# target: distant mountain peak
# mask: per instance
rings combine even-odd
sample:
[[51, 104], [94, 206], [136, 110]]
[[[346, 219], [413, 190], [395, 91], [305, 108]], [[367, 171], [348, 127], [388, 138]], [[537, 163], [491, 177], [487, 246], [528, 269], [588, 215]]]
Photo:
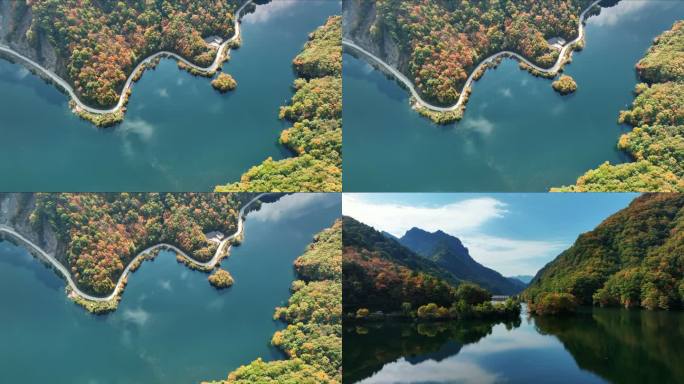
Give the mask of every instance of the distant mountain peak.
[[457, 237], [440, 230], [433, 232], [429, 232], [419, 228], [413, 227], [402, 236], [399, 241], [408, 246], [416, 252], [422, 255], [427, 255], [432, 254], [439, 248], [447, 248], [463, 257], [470, 258], [468, 250]]
[[403, 245], [419, 255], [436, 263], [450, 272], [459, 279], [471, 281], [480, 285], [496, 294], [515, 294], [521, 291], [526, 285], [518, 281], [512, 281], [504, 277], [499, 273], [480, 264], [471, 257], [468, 250], [463, 244], [460, 239], [442, 230], [437, 230], [432, 233], [413, 226], [398, 241]]

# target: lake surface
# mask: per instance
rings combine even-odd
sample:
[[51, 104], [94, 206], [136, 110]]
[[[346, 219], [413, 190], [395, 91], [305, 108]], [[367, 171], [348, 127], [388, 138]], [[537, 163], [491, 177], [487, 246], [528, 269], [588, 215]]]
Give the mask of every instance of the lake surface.
[[286, 303], [294, 276], [292, 264], [319, 231], [330, 226], [341, 213], [340, 197], [336, 194], [304, 194], [284, 197], [275, 203], [265, 204], [260, 211], [250, 213], [245, 223], [245, 242], [234, 249], [223, 265], [234, 277], [235, 285], [221, 292], [209, 285], [206, 274], [191, 270], [177, 263], [174, 254], [164, 251], [153, 262], [146, 262], [131, 276], [117, 311], [103, 316], [92, 315], [69, 300], [64, 293], [64, 281], [23, 249], [6, 242], [0, 242], [0, 342], [0, 383], [109, 384], [196, 383], [202, 380], [224, 379], [230, 371], [259, 357], [270, 360], [286, 358], [279, 350], [270, 346], [271, 335], [285, 324], [272, 319], [275, 307]]
[[223, 68], [239, 82], [235, 92], [221, 94], [212, 88], [209, 79], [196, 77], [178, 69], [175, 61], [165, 58], [154, 71], [147, 71], [133, 89], [124, 123], [114, 128], [99, 129], [75, 116], [68, 108], [67, 97], [20, 66], [0, 59], [0, 191], [209, 191], [216, 185], [237, 181], [243, 172], [270, 156], [277, 160], [290, 155], [278, 142], [279, 132], [288, 125], [278, 119], [279, 106], [289, 103], [294, 77], [291, 63], [308, 39], [308, 34], [326, 21], [328, 16], [341, 13], [340, 1], [325, 0], [278, 0], [266, 5], [258, 5], [255, 13], [246, 15], [243, 20], [242, 48], [232, 51], [232, 58]]
[[684, 366], [680, 363], [684, 352], [684, 312], [656, 312], [616, 309], [587, 309], [577, 316], [564, 318], [528, 318], [524, 313], [519, 321], [510, 323], [464, 322], [421, 324], [369, 324], [361, 328], [347, 327], [344, 334], [344, 355], [345, 383], [528, 383], [679, 383], [684, 382]]
[[344, 191], [546, 191], [551, 187], [575, 183], [578, 176], [606, 161], [617, 163], [629, 160], [615, 148], [619, 137], [626, 128], [617, 124], [618, 113], [632, 103], [634, 86], [637, 82], [634, 66], [651, 44], [653, 38], [671, 27], [676, 20], [684, 18], [684, 2], [625, 0], [613, 7], [602, 9], [601, 15], [588, 20], [586, 49], [573, 55], [573, 63], [566, 67], [566, 73], [574, 77], [580, 87], [574, 95], [562, 96], [553, 91], [549, 80], [534, 77], [518, 68], [517, 62], [507, 59], [495, 70], [490, 70], [475, 84], [463, 120], [453, 125], [437, 126], [410, 109], [408, 92], [363, 61], [344, 54]]

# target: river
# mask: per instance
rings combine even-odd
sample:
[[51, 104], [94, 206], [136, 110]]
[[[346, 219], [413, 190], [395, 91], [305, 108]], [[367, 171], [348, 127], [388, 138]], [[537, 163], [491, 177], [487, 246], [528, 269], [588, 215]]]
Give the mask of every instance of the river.
[[280, 131], [289, 125], [278, 119], [279, 107], [288, 103], [292, 93], [291, 85], [295, 78], [291, 63], [307, 40], [308, 34], [341, 9], [339, 1], [319, 0], [278, 0], [258, 7], [255, 12], [244, 17], [242, 25], [242, 47], [232, 51], [230, 61], [222, 67], [238, 81], [238, 88], [233, 92], [221, 94], [212, 88], [209, 79], [194, 76], [178, 69], [175, 60], [164, 59], [155, 70], [147, 71], [133, 88], [124, 122], [115, 128], [99, 129], [74, 115], [68, 108], [68, 97], [19, 65], [0, 59], [0, 191], [208, 191], [217, 185], [237, 181], [243, 172], [269, 157], [280, 159], [291, 155], [278, 141]]
[[8, 242], [0, 242], [0, 331], [0, 382], [4, 383], [111, 384], [197, 383], [202, 380], [224, 379], [230, 371], [259, 357], [265, 360], [284, 359], [284, 354], [270, 346], [270, 337], [285, 324], [272, 318], [275, 307], [285, 304], [290, 294], [289, 287], [295, 277], [292, 264], [319, 231], [330, 226], [342, 211], [339, 194], [301, 194], [286, 196], [274, 203], [264, 204], [260, 211], [249, 213], [245, 222], [245, 241], [233, 248], [229, 257], [222, 265], [235, 278], [235, 284], [227, 290], [218, 291], [207, 282], [207, 274], [191, 270], [177, 263], [174, 254], [163, 251], [153, 262], [146, 262], [130, 277], [118, 309], [107, 315], [92, 315], [68, 299], [64, 292], [65, 283], [57, 274], [40, 263], [25, 250]]
[[619, 137], [627, 128], [616, 123], [619, 111], [628, 107], [634, 98], [632, 92], [637, 81], [634, 66], [651, 44], [653, 38], [671, 27], [675, 21], [684, 18], [684, 2], [627, 0], [602, 10], [600, 15], [589, 18], [586, 29], [586, 49], [573, 55], [573, 63], [566, 67], [566, 73], [575, 78], [580, 89], [573, 95], [562, 96], [553, 91], [549, 80], [534, 77], [518, 68], [517, 62], [505, 59], [497, 70], [489, 70], [474, 86], [462, 121], [446, 126], [435, 125], [410, 109], [408, 92], [363, 61], [344, 54], [344, 191], [546, 191], [551, 187], [572, 184], [580, 175], [604, 162], [618, 163], [630, 160], [615, 148]]
[[684, 366], [680, 363], [684, 352], [684, 312], [654, 312], [637, 310], [585, 308], [577, 316], [532, 318], [523, 313], [517, 321], [502, 323], [480, 321], [420, 324], [384, 323], [369, 324], [362, 327], [347, 326], [344, 335], [344, 355], [345, 383], [377, 384], [382, 383], [469, 383], [477, 384], [498, 383], [622, 383], [627, 384], [684, 382]]

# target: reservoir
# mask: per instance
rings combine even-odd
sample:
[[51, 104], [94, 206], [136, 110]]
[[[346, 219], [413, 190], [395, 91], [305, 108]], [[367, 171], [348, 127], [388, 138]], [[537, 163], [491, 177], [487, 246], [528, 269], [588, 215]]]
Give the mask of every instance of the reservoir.
[[210, 79], [194, 76], [177, 68], [175, 60], [163, 59], [155, 70], [148, 70], [133, 88], [124, 122], [114, 128], [100, 129], [76, 116], [68, 109], [68, 97], [20, 65], [0, 59], [0, 191], [210, 191], [217, 185], [237, 181], [244, 172], [268, 158], [281, 159], [291, 155], [278, 141], [280, 131], [290, 124], [278, 119], [279, 107], [289, 102], [295, 77], [291, 62], [302, 48], [311, 32], [324, 23], [330, 15], [340, 14], [339, 1], [317, 0], [279, 0], [258, 7], [254, 13], [245, 15], [242, 24], [242, 47], [231, 52], [231, 59], [222, 69], [233, 76], [239, 84], [235, 91], [222, 95], [211, 87]]
[[274, 203], [264, 204], [260, 211], [249, 213], [245, 222], [245, 242], [235, 247], [221, 266], [232, 274], [236, 284], [219, 292], [208, 283], [207, 274], [192, 270], [176, 262], [174, 253], [162, 252], [153, 262], [146, 262], [130, 277], [118, 309], [107, 315], [92, 315], [66, 297], [64, 280], [21, 248], [6, 241], [0, 243], [0, 338], [0, 382], [6, 383], [109, 384], [197, 383], [203, 380], [225, 379], [229, 372], [260, 357], [265, 360], [286, 359], [285, 354], [270, 345], [272, 334], [286, 324], [272, 319], [275, 307], [286, 304], [290, 294], [289, 288], [294, 278], [293, 261], [304, 252], [316, 233], [332, 225], [341, 213], [340, 195], [336, 194], [302, 194], [286, 196]]
[[628, 0], [601, 10], [601, 15], [588, 18], [585, 50], [573, 54], [573, 62], [564, 70], [577, 81], [579, 91], [569, 96], [562, 96], [553, 91], [550, 80], [535, 77], [519, 69], [517, 62], [507, 59], [495, 70], [488, 70], [475, 85], [461, 122], [443, 126], [434, 124], [411, 109], [408, 92], [364, 61], [344, 54], [344, 191], [362, 192], [367, 191], [489, 191], [542, 192], [550, 188], [574, 183], [580, 175], [608, 160], [613, 164], [629, 161], [628, 157], [616, 149], [618, 138], [628, 128], [617, 124], [618, 113], [630, 105], [634, 97], [632, 92], [637, 82], [635, 64], [642, 58], [656, 36], [671, 28], [674, 22], [684, 18], [684, 2]]
[[481, 321], [413, 324], [409, 323], [378, 323], [359, 326], [345, 326], [344, 341], [344, 355], [345, 383], [377, 384], [382, 383], [503, 383], [520, 384], [533, 382], [554, 383], [680, 383], [684, 381], [684, 368], [681, 363], [681, 357], [684, 353], [684, 313], [680, 311], [657, 311], [586, 308], [576, 316], [558, 317], [528, 317], [524, 310], [517, 321], [502, 323]]

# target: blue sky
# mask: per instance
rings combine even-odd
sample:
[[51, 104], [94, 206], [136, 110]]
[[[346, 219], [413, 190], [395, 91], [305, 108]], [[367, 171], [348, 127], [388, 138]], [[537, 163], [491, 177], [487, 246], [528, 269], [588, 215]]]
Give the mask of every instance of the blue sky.
[[482, 264], [498, 271], [504, 275], [534, 275], [542, 267], [571, 245], [580, 233], [589, 231], [610, 215], [627, 206], [638, 195], [627, 193], [540, 193], [518, 194], [473, 194], [457, 193], [453, 194], [429, 193], [382, 194], [376, 193], [364, 194], [344, 193], [343, 198], [343, 213], [378, 229], [400, 236], [407, 230], [415, 226], [432, 232], [440, 229], [461, 239], [469, 249], [472, 257]]

